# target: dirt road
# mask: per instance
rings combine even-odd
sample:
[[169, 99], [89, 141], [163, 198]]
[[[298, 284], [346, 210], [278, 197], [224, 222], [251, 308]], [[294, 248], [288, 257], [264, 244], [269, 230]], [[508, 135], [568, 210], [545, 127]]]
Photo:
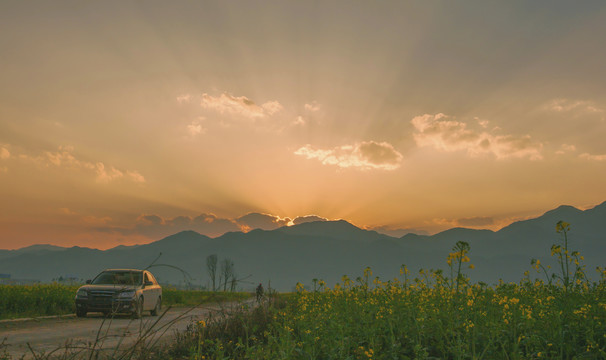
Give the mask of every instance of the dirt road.
[[91, 313], [85, 318], [79, 318], [73, 317], [0, 323], [0, 343], [4, 340], [5, 349], [0, 348], [0, 359], [5, 351], [14, 359], [20, 359], [24, 354], [26, 359], [38, 358], [42, 355], [52, 353], [57, 355], [76, 352], [88, 353], [92, 347], [96, 349], [103, 349], [110, 354], [114, 349], [126, 350], [142, 338], [146, 344], [152, 344], [158, 341], [170, 338], [177, 330], [181, 331], [186, 329], [190, 323], [202, 320], [212, 312], [228, 312], [244, 303], [231, 303], [205, 305], [193, 308], [174, 308], [167, 311], [162, 311], [163, 316], [150, 316], [147, 312], [142, 319], [133, 320], [128, 316], [119, 315], [112, 318], [104, 318], [99, 314]]

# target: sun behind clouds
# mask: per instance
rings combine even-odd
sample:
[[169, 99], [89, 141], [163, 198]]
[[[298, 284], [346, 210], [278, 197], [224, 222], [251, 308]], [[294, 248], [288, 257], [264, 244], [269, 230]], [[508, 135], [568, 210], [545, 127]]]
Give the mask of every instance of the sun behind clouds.
[[97, 247], [148, 242], [187, 228], [214, 236], [225, 232], [293, 225], [307, 220], [344, 219], [360, 227], [387, 229], [395, 234], [410, 229], [430, 233], [456, 226], [496, 229], [513, 220], [540, 214], [563, 203], [582, 207], [606, 200], [606, 120], [605, 49], [601, 35], [606, 32], [606, 8], [597, 1], [542, 7], [540, 17], [533, 4], [513, 2], [478, 2], [472, 7], [447, 1], [435, 3], [392, 2], [347, 4], [338, 2], [217, 3], [147, 3], [144, 7], [94, 1], [71, 8], [38, 1], [0, 3], [2, 66], [0, 81], [0, 248], [16, 248], [39, 242]]

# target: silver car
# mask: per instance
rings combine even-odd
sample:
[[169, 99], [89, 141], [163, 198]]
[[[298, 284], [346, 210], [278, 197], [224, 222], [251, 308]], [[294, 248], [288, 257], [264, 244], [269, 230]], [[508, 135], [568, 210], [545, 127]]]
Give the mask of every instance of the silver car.
[[101, 312], [105, 315], [120, 313], [127, 313], [136, 318], [141, 318], [143, 311], [149, 310], [153, 317], [160, 312], [162, 304], [162, 289], [153, 275], [148, 270], [126, 269], [106, 269], [92, 280], [88, 280], [86, 285], [79, 288], [75, 297], [76, 313], [77, 317], [85, 317], [88, 312]]

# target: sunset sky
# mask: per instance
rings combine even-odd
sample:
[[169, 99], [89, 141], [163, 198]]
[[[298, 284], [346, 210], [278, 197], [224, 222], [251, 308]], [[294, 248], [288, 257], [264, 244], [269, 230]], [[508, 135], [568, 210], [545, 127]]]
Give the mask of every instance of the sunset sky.
[[317, 218], [346, 220], [362, 228], [411, 229], [433, 233], [456, 226], [496, 230], [516, 220], [537, 216], [564, 203], [585, 209], [606, 201], [606, 2], [602, 1], [442, 1], [88, 1], [1, 1], [0, 6], [0, 248], [13, 249], [39, 243], [102, 248], [150, 242], [188, 228], [210, 236], [258, 227], [267, 229]]

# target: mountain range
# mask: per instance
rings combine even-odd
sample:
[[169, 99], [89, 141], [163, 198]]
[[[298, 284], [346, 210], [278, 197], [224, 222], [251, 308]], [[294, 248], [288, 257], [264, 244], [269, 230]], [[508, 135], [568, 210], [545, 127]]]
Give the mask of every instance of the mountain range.
[[[345, 274], [354, 279], [362, 274], [364, 268], [371, 267], [374, 275], [387, 280], [399, 275], [400, 266], [405, 263], [413, 273], [421, 269], [447, 269], [446, 258], [457, 241], [467, 241], [471, 246], [469, 256], [476, 269], [464, 270], [475, 281], [481, 281], [491, 284], [500, 280], [518, 282], [527, 269], [534, 276], [539, 276], [530, 266], [531, 259], [535, 258], [555, 269], [555, 260], [550, 255], [550, 245], [562, 243], [562, 235], [555, 232], [556, 223], [562, 219], [572, 225], [568, 234], [570, 250], [579, 250], [585, 258], [587, 276], [596, 278], [596, 266], [606, 267], [606, 202], [591, 209], [580, 210], [571, 206], [561, 206], [533, 219], [515, 222], [497, 231], [453, 228], [434, 235], [407, 234], [399, 238], [368, 230], [361, 229], [343, 220], [309, 222], [268, 231], [258, 229], [247, 232], [232, 232], [213, 238], [191, 231], [184, 231], [145, 245], [121, 246], [106, 250], [77, 247], [66, 248], [50, 245], [35, 245], [16, 250], [0, 250], [0, 274], [10, 274], [13, 279], [30, 279], [48, 282], [61, 276], [72, 276], [82, 279], [89, 279], [105, 268], [145, 268], [157, 259], [155, 264], [165, 264], [171, 266], [155, 266], [150, 270], [165, 284], [191, 283], [204, 286], [210, 284], [205, 262], [208, 255], [217, 254], [219, 261], [229, 258], [233, 261], [237, 278], [246, 278], [238, 284], [238, 289], [249, 290], [260, 282], [282, 291], [290, 291], [298, 281], [309, 285], [313, 279], [323, 279], [330, 285], [338, 281]], [[188, 278], [173, 267], [177, 267], [188, 273]]]

